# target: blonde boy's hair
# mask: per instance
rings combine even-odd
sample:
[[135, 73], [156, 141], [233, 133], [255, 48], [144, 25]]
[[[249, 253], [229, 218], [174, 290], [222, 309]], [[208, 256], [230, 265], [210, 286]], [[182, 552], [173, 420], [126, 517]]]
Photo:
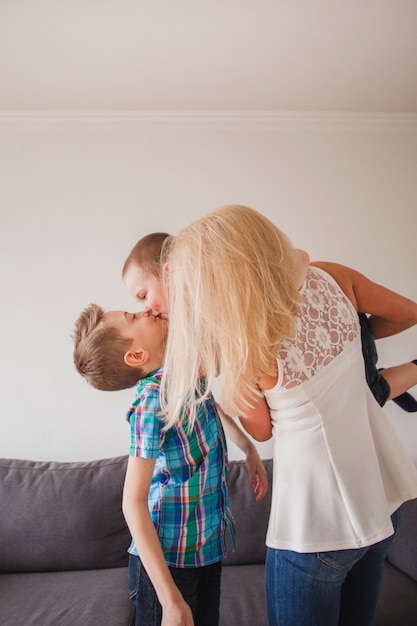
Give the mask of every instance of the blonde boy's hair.
[[[300, 299], [295, 280], [295, 251], [286, 235], [266, 218], [249, 207], [233, 205], [218, 208], [180, 231], [169, 243], [168, 251], [169, 311], [169, 328], [161, 392], [161, 398], [169, 427], [179, 418], [183, 404], [191, 406], [191, 418], [195, 418], [197, 407], [212, 389], [215, 377], [220, 374], [221, 401], [225, 411], [236, 415], [245, 407], [253, 406], [253, 399], [261, 394], [255, 380], [263, 372], [273, 374], [276, 370], [276, 358], [281, 342], [294, 332], [294, 319]], [[195, 394], [202, 372], [206, 377], [205, 391]]]
[[73, 358], [76, 369], [91, 385], [97, 389], [107, 391], [115, 391], [133, 387], [139, 379], [147, 375], [142, 370], [127, 365], [123, 359], [130, 346], [130, 340], [122, 336], [117, 329], [106, 324], [103, 318], [105, 311], [96, 304], [92, 304], [83, 310], [76, 322], [73, 336], [74, 346]]
[[150, 274], [158, 279], [161, 274], [161, 251], [164, 244], [171, 236], [167, 233], [160, 232], [156, 232], [147, 235], [140, 239], [131, 250], [123, 266], [122, 273], [122, 279], [128, 270], [133, 266], [138, 267], [143, 271]]

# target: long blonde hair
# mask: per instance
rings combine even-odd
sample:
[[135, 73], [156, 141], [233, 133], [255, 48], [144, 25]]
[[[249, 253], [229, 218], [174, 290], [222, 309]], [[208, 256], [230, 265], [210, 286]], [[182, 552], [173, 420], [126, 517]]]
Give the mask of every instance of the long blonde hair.
[[[263, 372], [272, 374], [275, 370], [277, 352], [283, 339], [293, 332], [299, 296], [295, 280], [295, 253], [288, 237], [266, 218], [252, 209], [236, 204], [216, 209], [182, 230], [170, 241], [163, 259], [168, 262], [167, 287], [169, 306], [169, 327], [161, 392], [161, 399], [169, 427], [179, 419], [183, 405], [188, 405], [191, 419], [195, 419], [198, 406], [212, 390], [215, 378], [220, 374], [220, 389], [221, 401], [226, 411], [235, 415], [244, 407], [252, 406], [250, 399], [260, 393], [255, 380]], [[202, 373], [205, 379], [203, 389], [201, 383]]]

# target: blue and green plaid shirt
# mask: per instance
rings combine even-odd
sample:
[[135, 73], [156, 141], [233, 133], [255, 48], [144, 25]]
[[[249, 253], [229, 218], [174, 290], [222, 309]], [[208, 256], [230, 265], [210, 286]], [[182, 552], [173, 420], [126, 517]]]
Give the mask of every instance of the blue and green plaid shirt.
[[[188, 433], [186, 420], [182, 425], [177, 425], [163, 432], [164, 422], [160, 412], [160, 382], [163, 369], [159, 369], [146, 378], [138, 382], [136, 389], [136, 398], [126, 417], [130, 424], [131, 432], [130, 456], [156, 460], [148, 498], [149, 511], [157, 532], [167, 564], [176, 567], [201, 567], [220, 561], [225, 555], [225, 532], [228, 527], [234, 544], [235, 529], [227, 492], [227, 450], [223, 427], [212, 396], [200, 407], [193, 429]], [[128, 552], [138, 555], [133, 541]]]

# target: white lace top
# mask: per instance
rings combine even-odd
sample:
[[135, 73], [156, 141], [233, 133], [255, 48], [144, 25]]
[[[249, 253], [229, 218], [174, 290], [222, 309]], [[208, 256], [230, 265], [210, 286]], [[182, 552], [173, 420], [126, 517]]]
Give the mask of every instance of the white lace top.
[[266, 543], [270, 547], [305, 552], [325, 551], [360, 547], [370, 545], [391, 535], [393, 531], [390, 516], [402, 502], [417, 497], [417, 471], [387, 418], [366, 385], [357, 312], [332, 277], [320, 269], [309, 267], [301, 292], [303, 299], [296, 321], [296, 333], [294, 338], [285, 342], [278, 356], [279, 377], [275, 388], [263, 392], [270, 408], [274, 434], [274, 474], [271, 510]]

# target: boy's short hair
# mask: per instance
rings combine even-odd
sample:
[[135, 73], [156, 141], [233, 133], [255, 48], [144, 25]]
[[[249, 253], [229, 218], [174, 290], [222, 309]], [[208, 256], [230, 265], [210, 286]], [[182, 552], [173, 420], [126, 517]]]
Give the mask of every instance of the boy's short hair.
[[82, 311], [76, 322], [73, 336], [74, 346], [73, 358], [76, 369], [91, 385], [97, 389], [107, 391], [115, 391], [133, 387], [139, 379], [147, 375], [139, 368], [135, 368], [126, 364], [123, 357], [130, 347], [130, 340], [122, 336], [118, 330], [110, 325], [106, 325], [103, 317], [105, 312], [101, 307], [95, 304], [91, 304]]
[[150, 274], [157, 278], [161, 276], [161, 253], [164, 243], [171, 237], [168, 233], [160, 232], [156, 232], [147, 235], [138, 240], [128, 256], [123, 266], [122, 273], [123, 278], [129, 268], [134, 265], [140, 267], [142, 271]]

